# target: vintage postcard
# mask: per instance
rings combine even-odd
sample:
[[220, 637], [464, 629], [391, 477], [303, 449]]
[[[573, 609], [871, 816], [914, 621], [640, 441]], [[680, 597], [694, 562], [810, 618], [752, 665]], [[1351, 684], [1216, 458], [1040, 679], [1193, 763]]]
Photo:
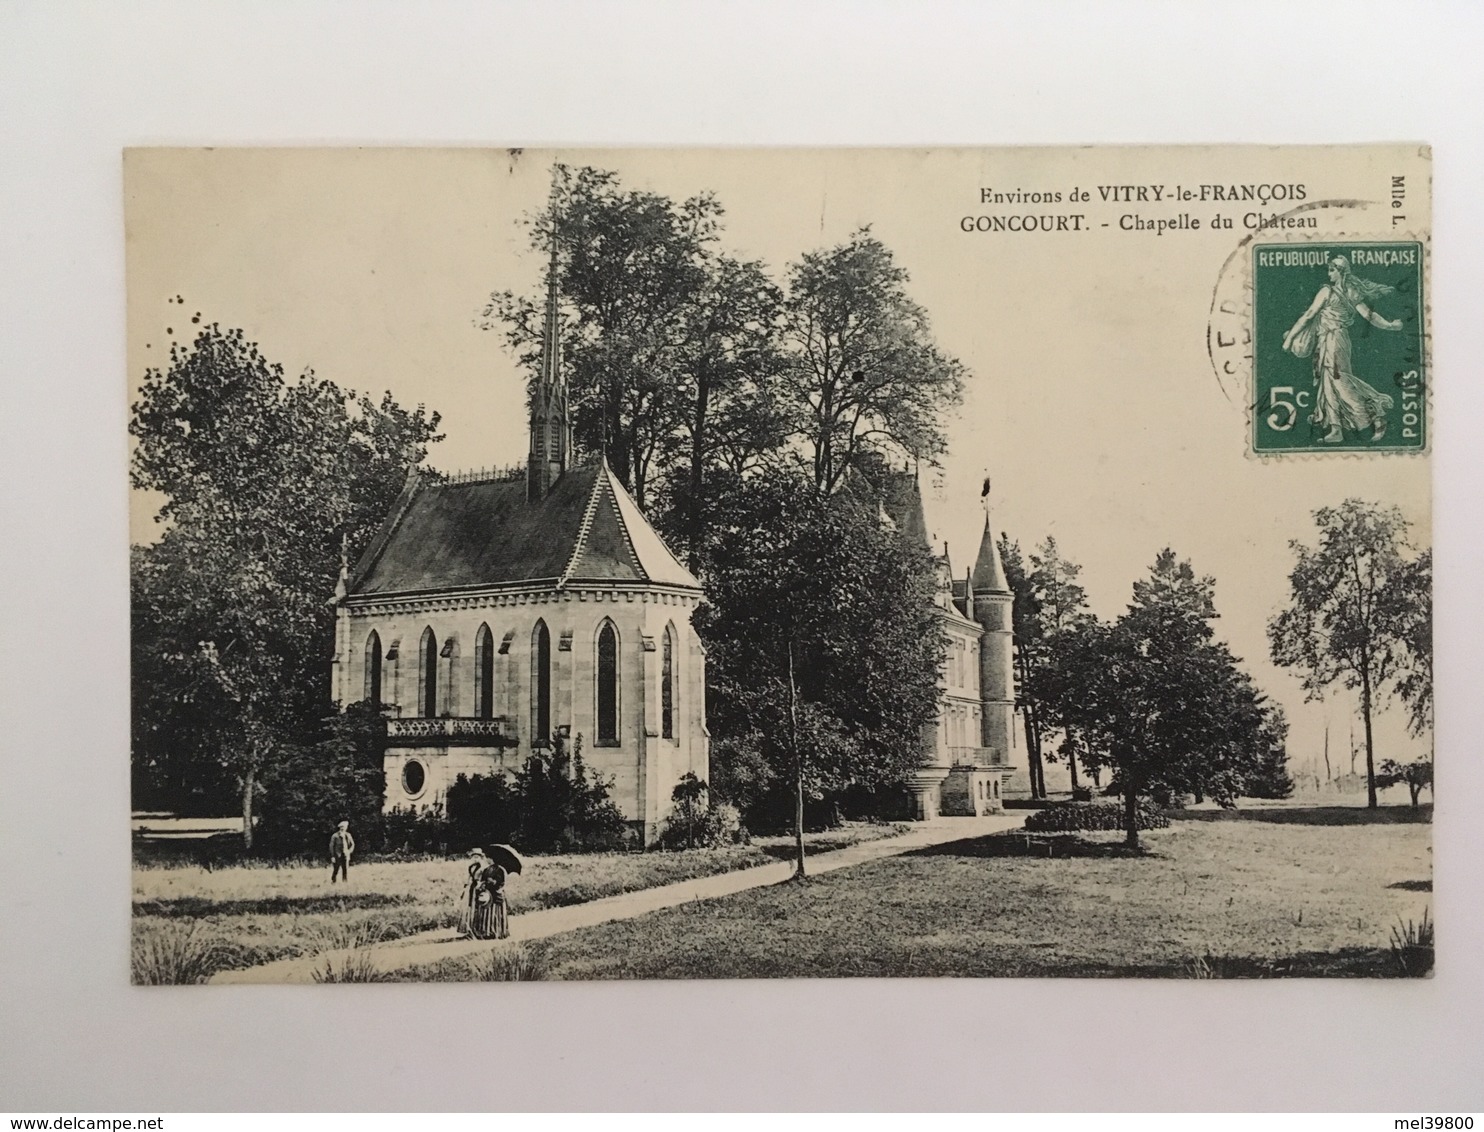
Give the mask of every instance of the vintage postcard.
[[1433, 972], [1432, 837], [1430, 150], [1417, 143], [1334, 147], [1123, 147], [883, 150], [139, 149], [125, 152], [132, 599], [133, 981], [140, 984], [893, 976], [1420, 977]]

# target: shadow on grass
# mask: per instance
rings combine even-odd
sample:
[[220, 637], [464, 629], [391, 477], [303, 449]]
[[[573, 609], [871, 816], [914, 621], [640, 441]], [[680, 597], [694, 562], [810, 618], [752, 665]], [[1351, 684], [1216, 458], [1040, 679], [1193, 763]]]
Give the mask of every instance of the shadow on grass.
[[1029, 834], [1018, 832], [1005, 832], [930, 846], [904, 853], [903, 857], [1018, 858], [1044, 859], [1097, 858], [1133, 859], [1162, 857], [1143, 846], [1131, 848], [1120, 842], [1088, 840], [1072, 834]]
[[1433, 884], [1431, 880], [1408, 880], [1394, 883], [1387, 886], [1388, 889], [1421, 892], [1433, 892]]
[[1211, 979], [1334, 978], [1389, 978], [1426, 977], [1426, 973], [1410, 974], [1404, 972], [1390, 952], [1381, 948], [1348, 947], [1326, 952], [1314, 951], [1282, 956], [1251, 956], [1209, 955], [1197, 956], [1183, 963], [1145, 964], [1104, 964], [1064, 963], [1043, 971], [1036, 971], [1033, 965], [1010, 973], [1018, 975], [1099, 978], [1170, 978], [1200, 980]]
[[[806, 857], [851, 847], [861, 843], [847, 838], [834, 839], [821, 838], [806, 844]], [[792, 861], [796, 859], [797, 853], [796, 845], [791, 844], [753, 845], [756, 849], [776, 860]]]
[[137, 832], [132, 835], [132, 851], [134, 863], [140, 865], [197, 865], [210, 868], [223, 867], [242, 863], [246, 858], [240, 833], [218, 833], [200, 837], [195, 836], [163, 837]]
[[134, 914], [171, 918], [197, 918], [209, 915], [237, 916], [255, 914], [272, 915], [288, 913], [309, 913], [342, 912], [412, 904], [415, 898], [408, 896], [396, 897], [371, 893], [289, 897], [277, 896], [248, 899], [214, 900], [202, 897], [190, 896], [162, 900], [156, 899], [136, 901], [133, 907]]
[[1227, 810], [1171, 810], [1167, 812], [1172, 821], [1248, 821], [1278, 824], [1325, 825], [1411, 824], [1430, 824], [1432, 820], [1432, 806], [1428, 804], [1416, 808], [1393, 806], [1375, 808], [1340, 806], [1279, 807]]

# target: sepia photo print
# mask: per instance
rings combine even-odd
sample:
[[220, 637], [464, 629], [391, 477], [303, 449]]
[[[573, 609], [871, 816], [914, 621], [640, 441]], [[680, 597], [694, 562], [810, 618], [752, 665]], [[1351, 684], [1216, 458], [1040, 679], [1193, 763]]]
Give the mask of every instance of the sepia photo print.
[[131, 507], [133, 982], [147, 984], [827, 977], [1426, 977], [1433, 971], [1430, 152], [1418, 145], [877, 150], [135, 149], [124, 153]]

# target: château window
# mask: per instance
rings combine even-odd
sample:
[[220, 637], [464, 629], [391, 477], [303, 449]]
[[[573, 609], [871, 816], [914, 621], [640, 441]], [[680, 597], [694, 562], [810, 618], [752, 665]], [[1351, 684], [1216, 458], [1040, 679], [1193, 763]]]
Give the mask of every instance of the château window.
[[532, 649], [532, 744], [548, 744], [551, 738], [551, 637], [544, 620], [538, 620], [533, 631]]
[[374, 631], [368, 637], [365, 648], [364, 699], [374, 708], [380, 709], [382, 703], [382, 669], [383, 655], [379, 634]]
[[419, 687], [419, 713], [426, 718], [433, 718], [437, 716], [437, 675], [439, 654], [436, 638], [429, 626], [422, 635], [420, 646]]
[[476, 676], [475, 699], [475, 717], [483, 719], [493, 719], [494, 679], [494, 645], [491, 632], [487, 624], [482, 624], [477, 632], [475, 642], [475, 670]]
[[616, 630], [611, 622], [605, 622], [599, 633], [597, 643], [597, 744], [603, 746], [615, 746], [619, 745], [618, 732], [618, 643]]
[[661, 706], [662, 738], [672, 739], [676, 736], [675, 723], [676, 683], [675, 664], [675, 643], [676, 635], [673, 623], [667, 625], [663, 638], [662, 645]]

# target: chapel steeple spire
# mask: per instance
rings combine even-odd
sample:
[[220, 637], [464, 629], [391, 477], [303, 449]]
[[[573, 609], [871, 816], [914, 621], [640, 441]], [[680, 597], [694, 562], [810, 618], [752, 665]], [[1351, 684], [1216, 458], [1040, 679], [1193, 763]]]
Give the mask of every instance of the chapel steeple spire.
[[528, 462], [528, 500], [534, 502], [544, 498], [571, 463], [573, 440], [566, 382], [562, 372], [560, 339], [558, 233], [559, 223], [555, 185], [551, 205], [550, 257], [547, 272], [547, 301], [540, 374], [530, 404], [530, 444]]

